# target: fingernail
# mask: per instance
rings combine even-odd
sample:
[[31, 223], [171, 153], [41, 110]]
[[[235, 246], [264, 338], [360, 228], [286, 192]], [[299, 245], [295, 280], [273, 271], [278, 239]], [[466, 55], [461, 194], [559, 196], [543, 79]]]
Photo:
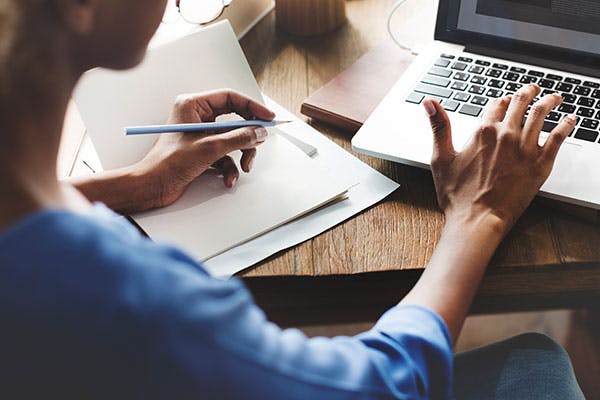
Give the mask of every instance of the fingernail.
[[236, 183], [238, 179], [237, 177], [234, 177], [231, 184], [231, 187], [235, 186]]
[[578, 123], [577, 122], [577, 116], [576, 118], [575, 114], [568, 114], [570, 115], [566, 115], [565, 118], [566, 119], [570, 122], [574, 124]]
[[423, 105], [428, 116], [431, 117], [435, 116], [437, 112], [437, 110], [434, 105], [431, 101], [425, 101], [423, 104]]
[[268, 135], [268, 134], [267, 130], [263, 127], [260, 127], [255, 129], [256, 139], [259, 141], [264, 141]]
[[253, 167], [254, 162], [254, 158], [252, 159], [251, 159], [248, 165], [248, 170], [251, 170]]

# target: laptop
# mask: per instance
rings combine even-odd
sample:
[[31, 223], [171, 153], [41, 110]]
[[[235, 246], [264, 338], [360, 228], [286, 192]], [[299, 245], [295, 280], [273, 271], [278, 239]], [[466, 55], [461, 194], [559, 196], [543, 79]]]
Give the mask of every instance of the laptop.
[[578, 124], [561, 149], [550, 177], [541, 189], [541, 196], [600, 210], [600, 0], [440, 0], [434, 40], [423, 50], [352, 139], [352, 149], [365, 154], [421, 168], [429, 168], [432, 151], [432, 135], [429, 123], [421, 104], [426, 97], [436, 98], [446, 109], [452, 122], [454, 147], [459, 150], [466, 144], [478, 126], [485, 107], [494, 98], [514, 93], [525, 84], [536, 83], [542, 88], [542, 94], [556, 92], [563, 96], [564, 103], [546, 117], [540, 140], [541, 145], [564, 114], [573, 113], [578, 114]]

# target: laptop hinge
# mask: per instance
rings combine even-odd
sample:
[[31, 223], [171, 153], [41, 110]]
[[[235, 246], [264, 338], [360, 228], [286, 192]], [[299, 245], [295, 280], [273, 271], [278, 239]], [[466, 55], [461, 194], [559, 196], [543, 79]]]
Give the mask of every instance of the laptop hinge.
[[600, 78], [600, 69], [584, 66], [571, 64], [545, 58], [537, 57], [530, 54], [525, 54], [513, 51], [514, 50], [509, 51], [501, 49], [497, 49], [475, 46], [467, 46], [465, 51], [490, 57], [499, 58], [517, 62], [540, 66], [546, 68], [556, 69], [597, 78]]

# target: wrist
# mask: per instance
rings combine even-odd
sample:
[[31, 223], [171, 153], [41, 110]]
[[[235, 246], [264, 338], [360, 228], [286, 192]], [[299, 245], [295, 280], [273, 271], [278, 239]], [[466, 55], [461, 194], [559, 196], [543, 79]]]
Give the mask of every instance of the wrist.
[[493, 242], [500, 243], [513, 226], [514, 222], [493, 212], [489, 209], [480, 209], [476, 207], [464, 208], [466, 209], [446, 211], [445, 214], [446, 219], [444, 230], [458, 231], [465, 235], [476, 234], [479, 236], [484, 236]]

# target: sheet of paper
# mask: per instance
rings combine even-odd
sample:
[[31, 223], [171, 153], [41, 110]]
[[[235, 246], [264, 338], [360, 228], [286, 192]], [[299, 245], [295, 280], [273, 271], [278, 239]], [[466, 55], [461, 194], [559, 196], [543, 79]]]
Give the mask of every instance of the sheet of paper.
[[344, 193], [351, 186], [329, 176], [328, 172], [279, 134], [273, 133], [258, 150], [259, 156], [255, 159], [253, 170], [248, 174], [242, 173], [236, 185], [230, 189], [225, 188], [222, 177], [213, 169], [198, 178], [178, 201], [168, 207], [134, 215], [135, 220], [153, 240], [170, 242], [182, 248], [198, 260], [206, 260], [231, 248], [267, 232], [329, 202]]
[[347, 200], [326, 207], [280, 227], [232, 249], [205, 262], [204, 267], [214, 276], [227, 278], [257, 263], [278, 252], [303, 242], [339, 224], [380, 201], [396, 190], [399, 185], [359, 160], [272, 100], [265, 96], [267, 105], [276, 112], [278, 119], [294, 120], [293, 123], [281, 126], [281, 130], [317, 148], [319, 152], [312, 158], [315, 162], [335, 176], [338, 182], [343, 185], [353, 185], [349, 191]]

